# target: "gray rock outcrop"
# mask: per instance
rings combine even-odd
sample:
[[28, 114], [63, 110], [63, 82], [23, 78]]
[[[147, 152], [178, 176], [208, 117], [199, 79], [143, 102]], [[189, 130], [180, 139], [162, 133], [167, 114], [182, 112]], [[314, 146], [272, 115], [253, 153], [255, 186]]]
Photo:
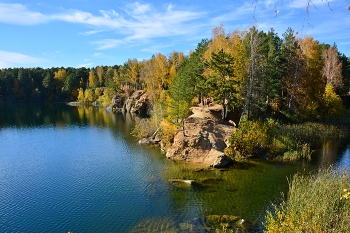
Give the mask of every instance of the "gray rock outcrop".
[[148, 93], [141, 90], [137, 90], [139, 91], [136, 91], [129, 97], [125, 100], [124, 105], [124, 110], [128, 112], [134, 113], [143, 114], [147, 113], [148, 106], [149, 104]]

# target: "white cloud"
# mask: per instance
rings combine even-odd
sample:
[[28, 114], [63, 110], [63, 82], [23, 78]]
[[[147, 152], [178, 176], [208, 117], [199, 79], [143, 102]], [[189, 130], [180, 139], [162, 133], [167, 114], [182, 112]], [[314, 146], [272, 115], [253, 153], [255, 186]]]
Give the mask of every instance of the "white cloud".
[[0, 68], [10, 67], [14, 67], [23, 66], [23, 67], [44, 62], [44, 60], [43, 59], [34, 57], [19, 53], [4, 51], [0, 51]]
[[89, 31], [78, 33], [81, 35], [89, 36], [90, 35], [96, 34], [104, 31], [102, 30], [91, 30], [93, 31]]
[[86, 67], [90, 67], [95, 63], [90, 62], [92, 63], [79, 64], [78, 67], [79, 68]]
[[39, 12], [34, 12], [27, 9], [27, 7], [21, 4], [14, 4], [0, 3], [0, 22], [23, 25], [31, 25], [36, 24], [43, 23], [49, 20], [49, 17]]
[[151, 9], [149, 4], [141, 4], [137, 2], [136, 2], [132, 4], [131, 4], [128, 5], [128, 8], [133, 11], [131, 12], [134, 14], [140, 15], [138, 14], [144, 14], [149, 11], [151, 10], [149, 9]]
[[105, 40], [100, 40], [93, 43], [98, 45], [98, 50], [103, 50], [117, 47], [117, 46], [125, 43], [121, 40], [113, 39], [103, 39]]
[[[0, 22], [19, 24], [37, 24], [49, 21], [61, 21], [87, 25], [95, 27], [97, 29], [81, 33], [83, 35], [90, 35], [95, 34], [104, 30], [114, 30], [119, 35], [119, 39], [107, 39], [94, 43], [99, 45], [97, 49], [104, 49], [113, 48], [125, 42], [136, 42], [140, 40], [144, 40], [156, 38], [182, 35], [191, 33], [192, 34], [204, 25], [191, 25], [192, 21], [197, 20], [203, 17], [206, 13], [184, 10], [175, 10], [174, 6], [170, 4], [161, 11], [154, 9], [148, 4], [141, 4], [137, 2], [127, 6], [120, 14], [114, 10], [110, 10], [106, 11], [100, 10], [100, 15], [95, 15], [88, 12], [77, 10], [65, 10], [60, 13], [47, 14], [47, 15], [37, 12], [30, 11], [26, 6], [19, 4], [0, 4]], [[122, 16], [126, 15], [127, 19]]]

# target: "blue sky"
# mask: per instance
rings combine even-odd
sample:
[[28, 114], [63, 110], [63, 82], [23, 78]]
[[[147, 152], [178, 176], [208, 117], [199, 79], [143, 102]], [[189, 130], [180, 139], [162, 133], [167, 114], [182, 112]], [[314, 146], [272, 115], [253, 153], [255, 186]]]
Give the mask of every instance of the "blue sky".
[[336, 43], [340, 52], [350, 56], [350, 0], [313, 0], [314, 5], [309, 7], [309, 14], [306, 14], [306, 0], [227, 1], [223, 0], [173, 0], [167, 1], [151, 0], [147, 1], [105, 0], [94, 1], [90, 0], [52, 0], [48, 1], [34, 0], [16, 0], [12, 1], [0, 0], [0, 68], [28, 67], [93, 67], [101, 65], [121, 65], [129, 59], [148, 59], [157, 52], [168, 56], [172, 51], [181, 51], [187, 55], [190, 50], [194, 50], [202, 38], [211, 38], [211, 30], [222, 23], [227, 33], [236, 29], [243, 30], [255, 25], [261, 30], [268, 31], [272, 26], [281, 37], [288, 27], [292, 27], [301, 36], [309, 35], [322, 42], [331, 44]]

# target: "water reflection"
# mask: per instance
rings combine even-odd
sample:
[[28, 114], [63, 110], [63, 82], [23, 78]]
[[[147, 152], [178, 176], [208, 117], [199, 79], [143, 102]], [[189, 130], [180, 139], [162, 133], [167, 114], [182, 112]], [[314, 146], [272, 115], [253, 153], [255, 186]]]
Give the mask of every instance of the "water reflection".
[[10, 105], [0, 104], [0, 128], [13, 127], [24, 127], [47, 126], [52, 126], [61, 127], [75, 125], [84, 125], [106, 127], [115, 127], [117, 120], [121, 120], [124, 124], [117, 124], [127, 130], [134, 126], [134, 116], [129, 113], [125, 113], [113, 114], [102, 108], [91, 106], [69, 106], [63, 103], [61, 104], [20, 104]]
[[334, 163], [336, 160], [338, 153], [339, 146], [339, 142], [331, 141], [330, 140], [322, 143], [322, 149], [317, 153], [317, 157], [318, 163], [320, 166], [328, 166]]
[[[74, 107], [63, 104], [23, 104], [4, 107], [0, 104], [0, 141], [7, 143], [0, 152], [0, 187], [3, 192], [0, 196], [0, 214], [5, 212], [4, 218], [12, 221], [6, 226], [0, 226], [0, 231], [17, 225], [18, 232], [66, 231], [70, 229], [77, 232], [112, 232], [132, 230], [134, 232], [150, 229], [155, 231], [186, 232], [190, 231], [197, 232], [207, 229], [205, 217], [215, 215], [230, 215], [239, 216], [251, 222], [257, 222], [271, 202], [287, 189], [288, 185], [287, 179], [295, 173], [315, 169], [319, 165], [336, 163], [340, 166], [349, 165], [350, 147], [343, 148], [337, 144], [325, 143], [318, 157], [314, 156], [316, 163], [269, 163], [257, 160], [253, 160], [246, 164], [238, 164], [228, 169], [208, 169], [201, 166], [168, 160], [160, 152], [159, 148], [141, 147], [130, 133], [134, 123], [134, 116], [127, 113], [111, 113], [102, 108], [87, 106]], [[195, 181], [193, 185], [169, 182], [169, 179], [187, 179]], [[47, 219], [41, 217], [44, 209], [49, 216], [52, 226], [47, 226]], [[23, 203], [20, 213], [15, 209]], [[40, 200], [40, 208], [37, 207], [36, 200]], [[18, 199], [12, 200], [15, 193]], [[63, 129], [58, 133], [56, 129]]]
[[349, 168], [350, 164], [350, 146], [345, 143], [341, 143], [337, 141], [327, 141], [322, 144], [322, 148], [316, 151], [315, 152], [313, 156], [313, 163], [319, 167], [328, 167], [333, 165], [335, 167]]
[[339, 155], [336, 160], [335, 165], [337, 167], [345, 169], [349, 169], [350, 167], [350, 145], [346, 146], [348, 147], [342, 147], [340, 150]]

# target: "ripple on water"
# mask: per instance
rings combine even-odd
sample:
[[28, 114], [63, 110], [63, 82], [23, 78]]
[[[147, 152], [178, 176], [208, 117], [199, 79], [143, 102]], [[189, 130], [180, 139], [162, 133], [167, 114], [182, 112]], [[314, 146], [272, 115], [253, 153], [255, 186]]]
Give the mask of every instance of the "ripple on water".
[[[286, 178], [298, 170], [298, 166], [276, 165], [255, 162], [223, 171], [203, 169], [167, 160], [159, 154], [159, 150], [148, 147], [140, 147], [128, 131], [121, 115], [100, 113], [104, 119], [81, 119], [70, 112], [62, 112], [56, 114], [78, 122], [72, 125], [58, 121], [44, 127], [40, 126], [18, 128], [14, 127], [0, 129], [0, 140], [1, 144], [0, 157], [0, 232], [126, 232], [130, 229], [135, 232], [141, 229], [148, 229], [156, 231], [197, 232], [205, 232], [205, 216], [225, 214], [237, 215], [249, 219], [254, 219], [259, 211], [264, 210], [272, 198], [284, 191], [288, 185]], [[167, 181], [171, 178], [196, 180], [195, 185], [176, 185]]]

